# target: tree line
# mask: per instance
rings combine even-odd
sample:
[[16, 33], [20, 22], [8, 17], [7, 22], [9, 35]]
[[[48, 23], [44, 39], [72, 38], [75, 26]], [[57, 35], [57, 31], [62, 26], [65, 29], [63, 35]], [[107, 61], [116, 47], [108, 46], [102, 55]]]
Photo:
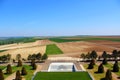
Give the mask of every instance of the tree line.
[[114, 50], [113, 49], [112, 54], [109, 54], [105, 51], [104, 50], [101, 56], [100, 57], [94, 49], [91, 53], [89, 52], [86, 54], [83, 53], [79, 56], [85, 60], [86, 59], [93, 59], [94, 57], [94, 59], [98, 58], [99, 61], [102, 57], [103, 59], [106, 58], [110, 60], [115, 60], [119, 58], [120, 58], [120, 50], [118, 51], [119, 50]]

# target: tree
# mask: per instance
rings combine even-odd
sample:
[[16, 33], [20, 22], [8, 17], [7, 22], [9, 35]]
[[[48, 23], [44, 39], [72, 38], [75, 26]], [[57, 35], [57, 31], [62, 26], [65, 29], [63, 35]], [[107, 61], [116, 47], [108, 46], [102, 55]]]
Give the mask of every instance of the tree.
[[118, 54], [117, 50], [113, 50], [112, 55], [114, 58], [115, 60], [117, 58]]
[[15, 80], [22, 80], [22, 79], [19, 69], [16, 73], [16, 77]]
[[48, 58], [47, 54], [45, 54], [42, 56], [42, 60], [46, 60]]
[[0, 69], [0, 80], [4, 80], [4, 76], [2, 70], [3, 69]]
[[24, 66], [21, 71], [21, 75], [27, 75], [27, 72]]
[[92, 58], [96, 59], [98, 55], [97, 55], [96, 51], [93, 50], [90, 55], [91, 58], [94, 59]]
[[107, 64], [107, 59], [105, 57], [102, 62], [102, 64], [105, 64], [103, 65]]
[[32, 55], [28, 55], [28, 59], [27, 57], [28, 60], [32, 60]]
[[7, 60], [10, 61], [11, 57], [11, 55], [9, 54], [7, 54]]
[[88, 64], [88, 69], [93, 69], [94, 67], [94, 63], [92, 59], [89, 65]]
[[39, 60], [41, 59], [41, 54], [39, 53], [37, 54], [36, 55], [36, 59]]
[[31, 56], [32, 57], [30, 58], [35, 60], [36, 58], [36, 54], [34, 54]]
[[107, 54], [105, 50], [102, 55], [102, 58], [107, 58]]
[[89, 51], [87, 55], [86, 53], [86, 58], [89, 59], [90, 59], [90, 53]]
[[36, 70], [37, 66], [35, 63], [32, 65], [32, 69], [35, 70]]
[[16, 60], [20, 60], [21, 59], [21, 55], [19, 54], [16, 55]]
[[106, 73], [105, 80], [112, 80], [112, 75], [111, 70], [108, 69]]
[[104, 73], [104, 68], [102, 63], [101, 63], [98, 68], [98, 73]]
[[8, 64], [7, 67], [6, 72], [7, 74], [11, 74], [12, 72], [12, 68], [10, 64]]
[[22, 66], [22, 62], [23, 61], [19, 60], [18, 61], [17, 67], [21, 67]]
[[79, 56], [84, 59], [86, 58], [86, 55], [83, 53]]
[[94, 66], [95, 64], [95, 59], [92, 59], [91, 62]]
[[113, 66], [113, 72], [119, 72], [119, 68], [118, 61], [115, 61], [114, 65]]
[[33, 65], [35, 62], [36, 61], [32, 59], [31, 62], [31, 66], [33, 66]]

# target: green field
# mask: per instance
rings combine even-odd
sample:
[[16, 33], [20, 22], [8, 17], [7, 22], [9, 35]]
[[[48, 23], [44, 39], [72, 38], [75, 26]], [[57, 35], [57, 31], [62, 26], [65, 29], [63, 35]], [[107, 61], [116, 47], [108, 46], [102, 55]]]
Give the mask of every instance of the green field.
[[87, 72], [38, 72], [34, 79], [35, 80], [92, 80]]
[[50, 55], [53, 54], [62, 54], [63, 52], [54, 44], [49, 44], [51, 45], [47, 45], [46, 52], [46, 54]]
[[67, 39], [63, 38], [50, 38], [49, 40], [60, 43], [63, 42], [69, 42], [82, 41], [87, 41], [100, 40], [104, 40], [111, 41], [120, 42], [120, 38], [99, 38], [85, 37], [77, 37], [77, 39], [74, 38], [76, 37], [74, 37], [69, 39], [65, 38]]

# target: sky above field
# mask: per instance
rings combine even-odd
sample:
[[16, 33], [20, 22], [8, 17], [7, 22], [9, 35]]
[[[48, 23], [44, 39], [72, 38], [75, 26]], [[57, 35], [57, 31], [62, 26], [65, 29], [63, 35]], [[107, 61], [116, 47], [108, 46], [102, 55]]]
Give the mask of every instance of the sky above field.
[[0, 35], [1, 37], [6, 36], [56, 36], [75, 35], [120, 35], [120, 0], [0, 0]]

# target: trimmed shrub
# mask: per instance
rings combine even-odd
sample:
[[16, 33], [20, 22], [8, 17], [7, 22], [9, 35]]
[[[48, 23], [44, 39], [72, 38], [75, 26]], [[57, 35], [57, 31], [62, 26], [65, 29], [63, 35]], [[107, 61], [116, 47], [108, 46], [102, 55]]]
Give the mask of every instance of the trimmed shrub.
[[119, 68], [118, 61], [115, 61], [114, 65], [113, 66], [113, 72], [119, 72]]
[[105, 64], [103, 65], [107, 64], [107, 59], [105, 57], [104, 60], [103, 59], [102, 64]]
[[21, 67], [22, 66], [22, 62], [23, 61], [19, 60], [18, 61], [17, 67]]
[[10, 64], [8, 64], [7, 67], [6, 72], [7, 74], [11, 74], [12, 72], [12, 68]]
[[22, 79], [19, 69], [16, 73], [16, 77], [15, 80], [22, 80]]
[[3, 69], [0, 69], [0, 80], [4, 80], [4, 76], [2, 70]]
[[106, 73], [105, 80], [112, 80], [112, 75], [111, 70], [108, 69]]
[[94, 67], [94, 61], [92, 59], [89, 65], [88, 64], [88, 69], [93, 69]]
[[27, 75], [27, 72], [24, 66], [21, 71], [21, 75]]
[[104, 73], [104, 68], [102, 63], [101, 63], [98, 68], [98, 73]]

